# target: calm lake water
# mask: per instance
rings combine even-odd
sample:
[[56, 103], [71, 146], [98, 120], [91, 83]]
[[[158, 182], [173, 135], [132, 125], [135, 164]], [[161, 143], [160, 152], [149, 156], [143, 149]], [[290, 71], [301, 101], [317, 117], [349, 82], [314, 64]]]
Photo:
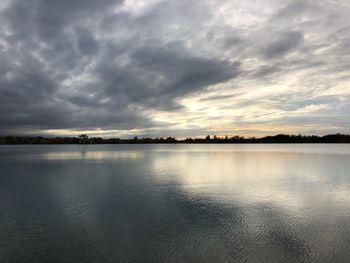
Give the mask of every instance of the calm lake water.
[[23, 146], [0, 146], [0, 262], [138, 262], [142, 263], [173, 262], [211, 262], [350, 262], [350, 145], [121, 145]]

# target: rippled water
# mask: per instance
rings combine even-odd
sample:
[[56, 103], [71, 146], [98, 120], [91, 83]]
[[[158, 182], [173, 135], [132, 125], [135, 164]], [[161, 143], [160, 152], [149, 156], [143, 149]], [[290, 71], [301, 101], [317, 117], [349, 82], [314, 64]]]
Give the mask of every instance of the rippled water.
[[83, 146], [0, 146], [0, 262], [192, 262], [350, 262], [350, 145], [116, 145]]

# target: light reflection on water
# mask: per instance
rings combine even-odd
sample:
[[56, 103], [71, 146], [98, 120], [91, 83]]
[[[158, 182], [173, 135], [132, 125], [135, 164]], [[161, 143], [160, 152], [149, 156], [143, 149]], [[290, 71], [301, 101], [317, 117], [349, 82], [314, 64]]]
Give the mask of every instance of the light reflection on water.
[[121, 159], [119, 158], [137, 159], [141, 158], [143, 153], [142, 152], [134, 151], [83, 151], [61, 152], [58, 151], [54, 152], [49, 152], [42, 155], [40, 157], [50, 160], [62, 160], [83, 159], [103, 159], [112, 158], [112, 159], [116, 158]]
[[348, 262], [350, 239], [350, 145], [142, 145], [54, 146], [0, 146], [0, 163], [2, 170], [0, 177], [0, 262], [326, 262]]

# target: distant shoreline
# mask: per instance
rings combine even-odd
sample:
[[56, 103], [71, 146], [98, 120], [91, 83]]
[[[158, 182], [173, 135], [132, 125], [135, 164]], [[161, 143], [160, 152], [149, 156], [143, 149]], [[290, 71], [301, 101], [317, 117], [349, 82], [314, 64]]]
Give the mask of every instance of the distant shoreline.
[[64, 144], [62, 145], [89, 144], [314, 144], [327, 143], [325, 144], [334, 143], [339, 144], [346, 143], [350, 143], [350, 135], [344, 134], [331, 134], [323, 136], [311, 135], [291, 135], [281, 134], [259, 138], [252, 137], [248, 138], [237, 136], [223, 136], [225, 137], [209, 136], [209, 135], [204, 138], [195, 138], [177, 139], [173, 137], [161, 138], [141, 138], [135, 137], [131, 139], [109, 138], [93, 137], [89, 138], [87, 135], [83, 134], [77, 137], [58, 137], [26, 136], [15, 136], [11, 135], [7, 136], [0, 136], [0, 145], [57, 145]]

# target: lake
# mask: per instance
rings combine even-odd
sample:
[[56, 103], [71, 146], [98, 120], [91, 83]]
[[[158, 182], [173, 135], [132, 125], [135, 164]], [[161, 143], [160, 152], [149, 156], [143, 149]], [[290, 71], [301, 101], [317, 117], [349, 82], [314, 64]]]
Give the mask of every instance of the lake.
[[0, 146], [0, 262], [155, 262], [199, 262], [350, 262], [350, 145], [296, 145], [190, 145], [183, 145], [100, 145]]

